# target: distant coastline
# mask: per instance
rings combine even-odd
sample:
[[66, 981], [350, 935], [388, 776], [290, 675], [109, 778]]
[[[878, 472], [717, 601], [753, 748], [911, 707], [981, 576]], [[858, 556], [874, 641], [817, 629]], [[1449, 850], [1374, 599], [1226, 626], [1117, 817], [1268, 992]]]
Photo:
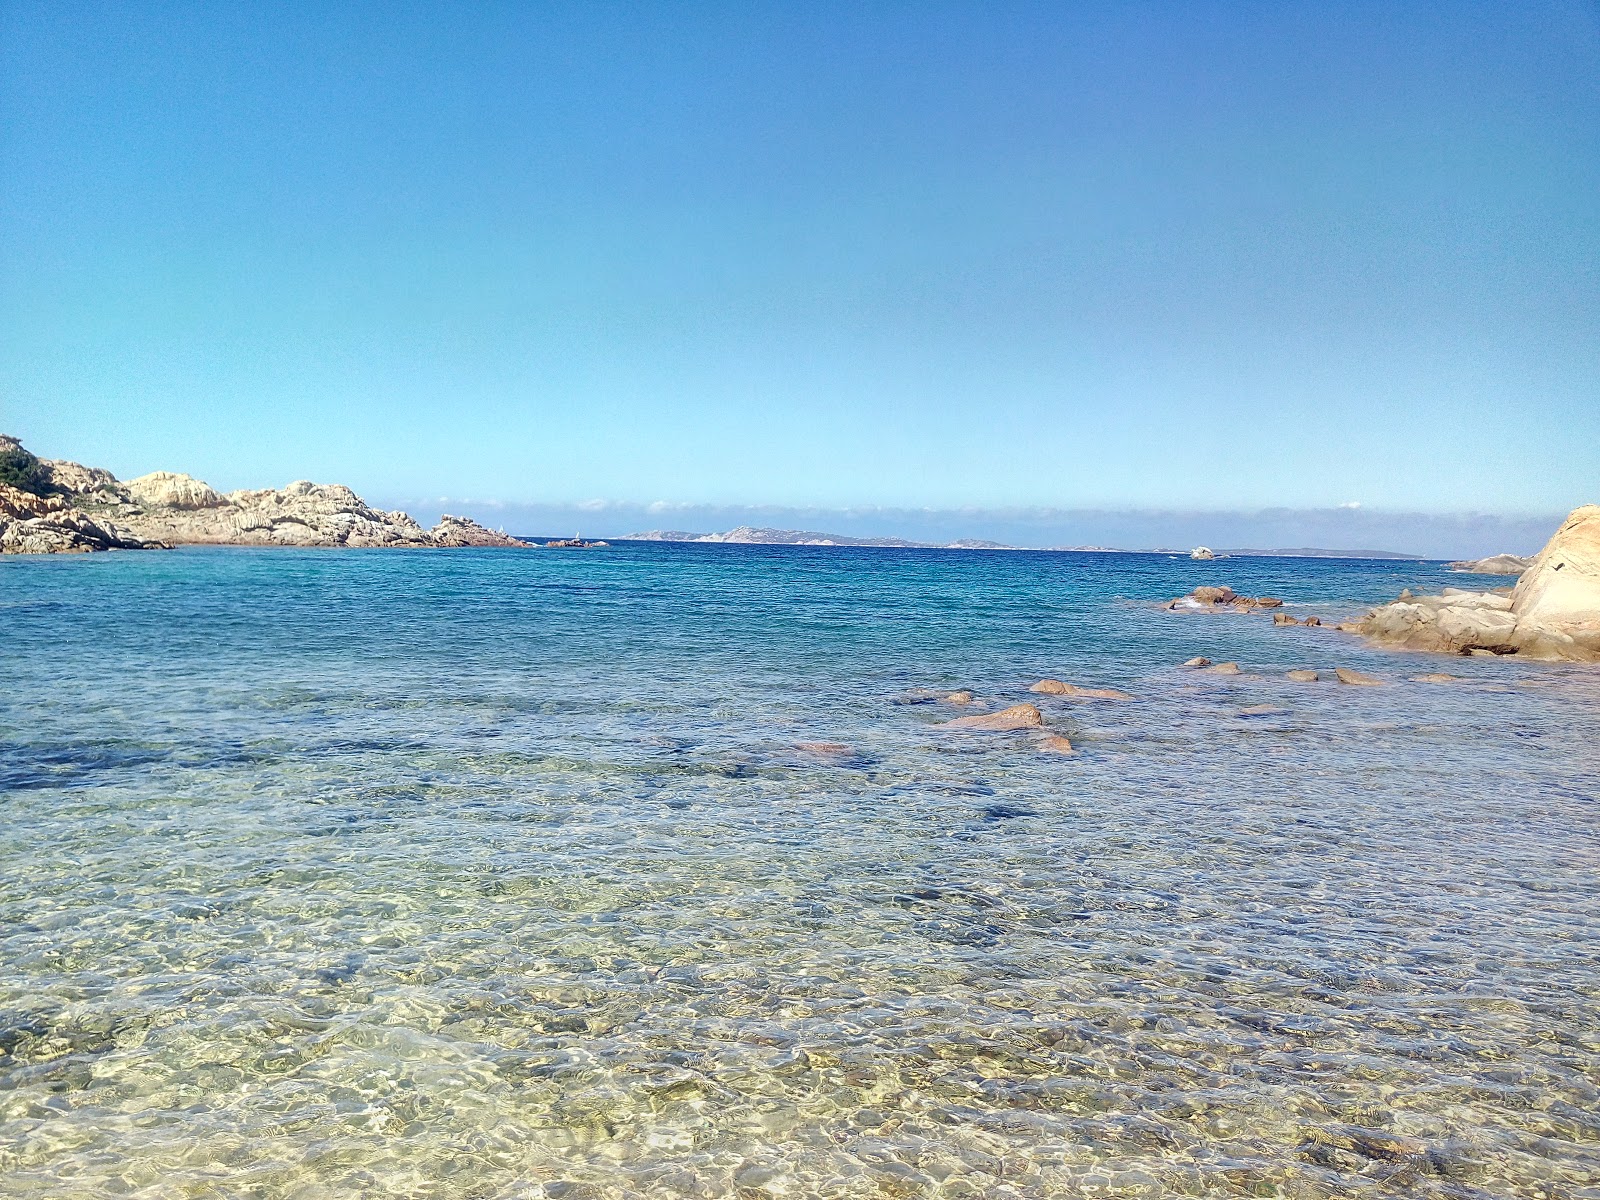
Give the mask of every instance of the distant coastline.
[[[1089, 545], [1019, 546], [981, 539], [960, 539], [949, 542], [926, 542], [894, 537], [859, 537], [815, 531], [742, 526], [724, 532], [698, 533], [681, 530], [654, 530], [621, 535], [617, 541], [908, 549], [993, 550], [1052, 552], [1143, 554], [1161, 555], [1188, 554], [1187, 550], [1169, 547], [1129, 548]], [[1342, 550], [1312, 547], [1262, 549], [1258, 548], [1221, 549], [1215, 552], [1216, 558], [1261, 557], [1370, 559], [1378, 560], [1431, 561], [1424, 555], [1384, 550]]]

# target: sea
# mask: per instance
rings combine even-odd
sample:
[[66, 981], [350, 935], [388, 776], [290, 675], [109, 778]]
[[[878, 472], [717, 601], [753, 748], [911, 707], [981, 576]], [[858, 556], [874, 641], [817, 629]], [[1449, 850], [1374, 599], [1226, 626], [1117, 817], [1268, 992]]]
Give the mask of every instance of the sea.
[[[1600, 673], [1589, 667], [1379, 651], [1330, 626], [1402, 590], [1507, 584], [1401, 561], [624, 543], [597, 550], [283, 550], [228, 548], [0, 559], [0, 1197], [398, 1197], [506, 1200], [539, 1197], [1303, 1197], [1593, 1200], [1600, 1195]], [[1266, 616], [1168, 613], [1161, 603], [1205, 582], [1276, 597], [1323, 627], [1275, 627]], [[941, 728], [950, 718], [1026, 702], [1077, 750], [1055, 754], [1036, 735]], [[1132, 700], [1085, 701], [1028, 692], [1041, 677], [1128, 692]], [[1240, 664], [1237, 677], [1182, 668], [1193, 655]], [[1382, 687], [1334, 683], [1336, 666], [1376, 675]]]

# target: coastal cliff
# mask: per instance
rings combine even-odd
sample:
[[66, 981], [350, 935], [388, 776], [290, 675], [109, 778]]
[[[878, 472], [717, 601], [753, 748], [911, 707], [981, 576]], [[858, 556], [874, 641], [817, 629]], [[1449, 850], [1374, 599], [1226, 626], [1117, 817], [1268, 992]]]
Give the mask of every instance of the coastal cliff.
[[1556, 660], [1600, 663], [1600, 505], [1586, 505], [1573, 511], [1521, 575], [1511, 594], [1446, 589], [1438, 596], [1406, 597], [1378, 608], [1348, 628], [1377, 642], [1402, 648], [1459, 654], [1486, 652]]
[[152, 549], [187, 544], [267, 545], [315, 547], [400, 547], [529, 546], [524, 542], [461, 517], [446, 516], [430, 531], [404, 513], [371, 508], [349, 487], [298, 481], [280, 489], [240, 490], [223, 494], [191, 476], [161, 470], [123, 482], [107, 471], [67, 461], [40, 459], [28, 452], [17, 439], [0, 435], [0, 550], [9, 553], [85, 552], [109, 549]]

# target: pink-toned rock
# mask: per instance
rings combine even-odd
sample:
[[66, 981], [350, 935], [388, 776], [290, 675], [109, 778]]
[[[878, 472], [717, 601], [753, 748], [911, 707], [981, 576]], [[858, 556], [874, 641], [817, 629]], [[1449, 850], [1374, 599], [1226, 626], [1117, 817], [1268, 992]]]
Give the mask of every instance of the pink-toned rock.
[[795, 748], [802, 751], [827, 757], [836, 757], [851, 753], [851, 747], [846, 744], [827, 742], [803, 742], [795, 744]]
[[1019, 704], [993, 713], [956, 718], [944, 724], [940, 728], [996, 732], [1001, 732], [1041, 727], [1043, 723], [1040, 711], [1032, 704]]
[[1133, 695], [1113, 689], [1086, 688], [1053, 679], [1044, 679], [1031, 686], [1029, 690], [1035, 693], [1057, 695], [1074, 699], [1132, 700]]

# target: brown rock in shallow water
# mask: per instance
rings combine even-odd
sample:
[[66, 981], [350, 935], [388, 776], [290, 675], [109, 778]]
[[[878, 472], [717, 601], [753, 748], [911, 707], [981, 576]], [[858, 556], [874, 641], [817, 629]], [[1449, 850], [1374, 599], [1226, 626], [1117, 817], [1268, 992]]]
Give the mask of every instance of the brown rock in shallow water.
[[1255, 603], [1258, 607], [1267, 608], [1277, 608], [1283, 606], [1283, 601], [1279, 598], [1264, 596], [1257, 599]]
[[947, 695], [943, 698], [946, 703], [961, 705], [972, 704], [975, 698], [973, 693], [968, 690], [958, 690]]
[[1337, 668], [1335, 672], [1338, 681], [1343, 684], [1355, 686], [1383, 686], [1385, 681], [1373, 676], [1352, 669], [1342, 668]]
[[1207, 604], [1230, 603], [1236, 599], [1236, 595], [1231, 588], [1224, 586], [1201, 586], [1191, 590], [1190, 597], [1196, 601]]
[[999, 732], [1041, 727], [1043, 723], [1039, 710], [1031, 704], [1019, 704], [994, 713], [957, 718], [944, 724], [941, 728]]
[[1463, 681], [1460, 677], [1446, 673], [1429, 673], [1412, 678], [1411, 682], [1417, 682], [1443, 684]]
[[1081, 687], [1053, 679], [1045, 679], [1031, 686], [1029, 690], [1035, 693], [1057, 695], [1069, 698], [1084, 699], [1134, 700], [1133, 695], [1113, 689], [1098, 689]]
[[795, 748], [805, 752], [828, 757], [836, 757], [851, 753], [851, 748], [848, 744], [825, 742], [803, 742], [795, 744]]
[[1299, 623], [1294, 616], [1284, 613], [1275, 613], [1273, 616], [1273, 622], [1275, 626], [1297, 626]]
[[1290, 670], [1287, 674], [1287, 678], [1292, 681], [1299, 682], [1318, 682], [1320, 678], [1317, 671], [1305, 669]]
[[1208, 673], [1223, 675], [1238, 675], [1242, 673], [1239, 666], [1236, 662], [1231, 661], [1213, 665], [1204, 669]]
[[1059, 735], [1048, 735], [1040, 739], [1039, 746], [1046, 752], [1061, 754], [1071, 754], [1075, 752], [1074, 746], [1067, 737]]
[[1303, 622], [1304, 626], [1320, 626], [1323, 624], [1318, 616], [1312, 615], [1305, 618]]

